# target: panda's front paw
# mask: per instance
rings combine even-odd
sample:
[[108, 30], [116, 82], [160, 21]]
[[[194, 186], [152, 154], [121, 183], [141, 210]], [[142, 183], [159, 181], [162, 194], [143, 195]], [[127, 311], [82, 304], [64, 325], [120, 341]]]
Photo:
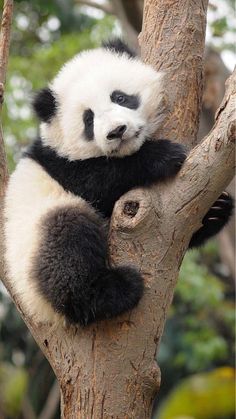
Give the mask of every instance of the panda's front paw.
[[184, 145], [166, 140], [162, 140], [154, 141], [152, 140], [147, 142], [146, 147], [146, 156], [143, 157], [145, 162], [147, 175], [149, 175], [151, 180], [160, 180], [168, 178], [173, 176], [177, 174], [181, 168], [187, 156], [186, 149]]
[[234, 206], [234, 202], [231, 196], [227, 192], [223, 192], [215, 202], [205, 216], [202, 221], [203, 226], [193, 235], [189, 245], [189, 247], [194, 247], [201, 246], [206, 240], [215, 235], [226, 225], [230, 218], [232, 214]]
[[187, 157], [187, 153], [186, 148], [185, 146], [179, 143], [170, 142], [169, 147], [169, 152], [167, 156], [167, 162], [166, 164], [168, 168], [168, 176], [173, 176], [177, 174], [178, 173]]

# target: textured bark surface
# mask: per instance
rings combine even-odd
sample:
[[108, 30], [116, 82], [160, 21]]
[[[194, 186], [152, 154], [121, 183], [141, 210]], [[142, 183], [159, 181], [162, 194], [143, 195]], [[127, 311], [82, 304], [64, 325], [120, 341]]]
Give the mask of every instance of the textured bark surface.
[[[161, 185], [154, 186], [148, 190], [133, 190], [121, 198], [116, 204], [111, 222], [110, 235], [110, 257], [115, 264], [134, 263], [141, 271], [145, 280], [145, 294], [137, 309], [112, 321], [102, 322], [84, 329], [73, 327], [65, 329], [62, 324], [34, 324], [25, 311], [20, 301], [14, 301], [30, 330], [54, 369], [61, 387], [61, 401], [62, 417], [68, 419], [103, 419], [108, 418], [125, 419], [147, 419], [151, 417], [152, 405], [160, 383], [160, 373], [155, 360], [155, 356], [162, 333], [168, 308], [171, 302], [181, 262], [192, 234], [200, 226], [203, 215], [233, 176], [235, 131], [234, 110], [236, 96], [234, 75], [229, 82], [227, 92], [217, 115], [216, 125], [204, 142], [193, 150], [182, 170], [174, 180]], [[197, 118], [200, 100], [197, 91], [201, 89], [201, 65], [203, 48], [205, 13], [206, 2], [160, 1], [146, 0], [142, 38], [143, 56], [157, 68], [164, 66], [169, 68], [167, 78], [173, 88], [172, 97], [173, 106], [162, 130], [163, 136], [177, 138], [184, 132], [182, 138], [186, 142], [188, 137], [194, 143], [197, 127]], [[162, 25], [155, 25], [164, 9], [166, 3], [169, 7]], [[165, 41], [166, 41], [166, 56], [170, 47], [172, 58], [163, 59]], [[5, 275], [4, 283], [14, 299], [13, 294]], [[185, 87], [186, 98], [182, 93], [180, 86]], [[192, 79], [184, 84], [183, 77]], [[187, 101], [184, 112], [184, 96]], [[185, 126], [188, 134], [184, 130]]]
[[[4, 88], [6, 77], [6, 72], [8, 60], [10, 40], [10, 32], [12, 19], [13, 9], [13, 0], [4, 0], [4, 6], [1, 23], [0, 46], [0, 112], [1, 112], [4, 94]], [[2, 127], [0, 123], [0, 200], [3, 196], [4, 186], [6, 185], [8, 174], [5, 151], [4, 148]]]
[[193, 146], [196, 142], [201, 103], [202, 83], [202, 65], [204, 48], [205, 36], [206, 15], [208, 0], [197, 1], [175, 0], [146, 0], [144, 6], [143, 28], [139, 38], [141, 43], [142, 57], [144, 61], [149, 63], [156, 69], [165, 72], [166, 76], [166, 84], [168, 105], [165, 114], [165, 121], [157, 133], [157, 137], [180, 140], [189, 146]]

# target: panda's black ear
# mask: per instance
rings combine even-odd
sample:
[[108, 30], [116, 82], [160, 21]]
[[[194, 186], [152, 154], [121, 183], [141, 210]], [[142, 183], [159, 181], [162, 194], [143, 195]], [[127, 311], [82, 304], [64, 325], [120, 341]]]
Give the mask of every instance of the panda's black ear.
[[35, 112], [39, 119], [44, 122], [50, 122], [50, 121], [56, 113], [57, 109], [57, 102], [55, 97], [51, 89], [49, 88], [45, 88], [36, 93], [35, 97], [34, 97], [32, 105]]
[[129, 57], [134, 57], [136, 56], [135, 52], [131, 49], [130, 50], [129, 46], [125, 43], [119, 38], [115, 38], [106, 42], [103, 42], [102, 47], [103, 45], [103, 48], [113, 51], [120, 54], [124, 53], [128, 54]]

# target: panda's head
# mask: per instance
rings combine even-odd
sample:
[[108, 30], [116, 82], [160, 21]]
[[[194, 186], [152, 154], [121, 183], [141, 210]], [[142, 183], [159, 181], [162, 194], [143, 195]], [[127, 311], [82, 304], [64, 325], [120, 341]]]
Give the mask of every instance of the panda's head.
[[160, 121], [160, 111], [159, 106], [163, 98], [162, 75], [133, 56], [132, 52], [123, 43], [116, 41], [97, 49], [83, 52], [77, 55], [67, 63], [63, 67], [48, 88], [41, 90], [34, 99], [34, 108], [41, 122], [40, 130], [42, 139], [45, 145], [52, 147], [60, 155], [66, 157], [70, 160], [83, 159], [101, 156], [114, 156], [121, 157], [132, 154], [139, 149], [147, 137], [154, 133]]

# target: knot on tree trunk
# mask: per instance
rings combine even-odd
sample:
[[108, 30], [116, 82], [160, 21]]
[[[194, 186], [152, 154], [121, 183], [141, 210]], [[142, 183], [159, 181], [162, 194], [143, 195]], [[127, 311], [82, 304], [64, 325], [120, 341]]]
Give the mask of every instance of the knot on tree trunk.
[[152, 204], [148, 190], [134, 189], [123, 196], [116, 204], [113, 213], [112, 220], [112, 224], [116, 230], [126, 231], [133, 230], [142, 224], [148, 216], [152, 208]]

